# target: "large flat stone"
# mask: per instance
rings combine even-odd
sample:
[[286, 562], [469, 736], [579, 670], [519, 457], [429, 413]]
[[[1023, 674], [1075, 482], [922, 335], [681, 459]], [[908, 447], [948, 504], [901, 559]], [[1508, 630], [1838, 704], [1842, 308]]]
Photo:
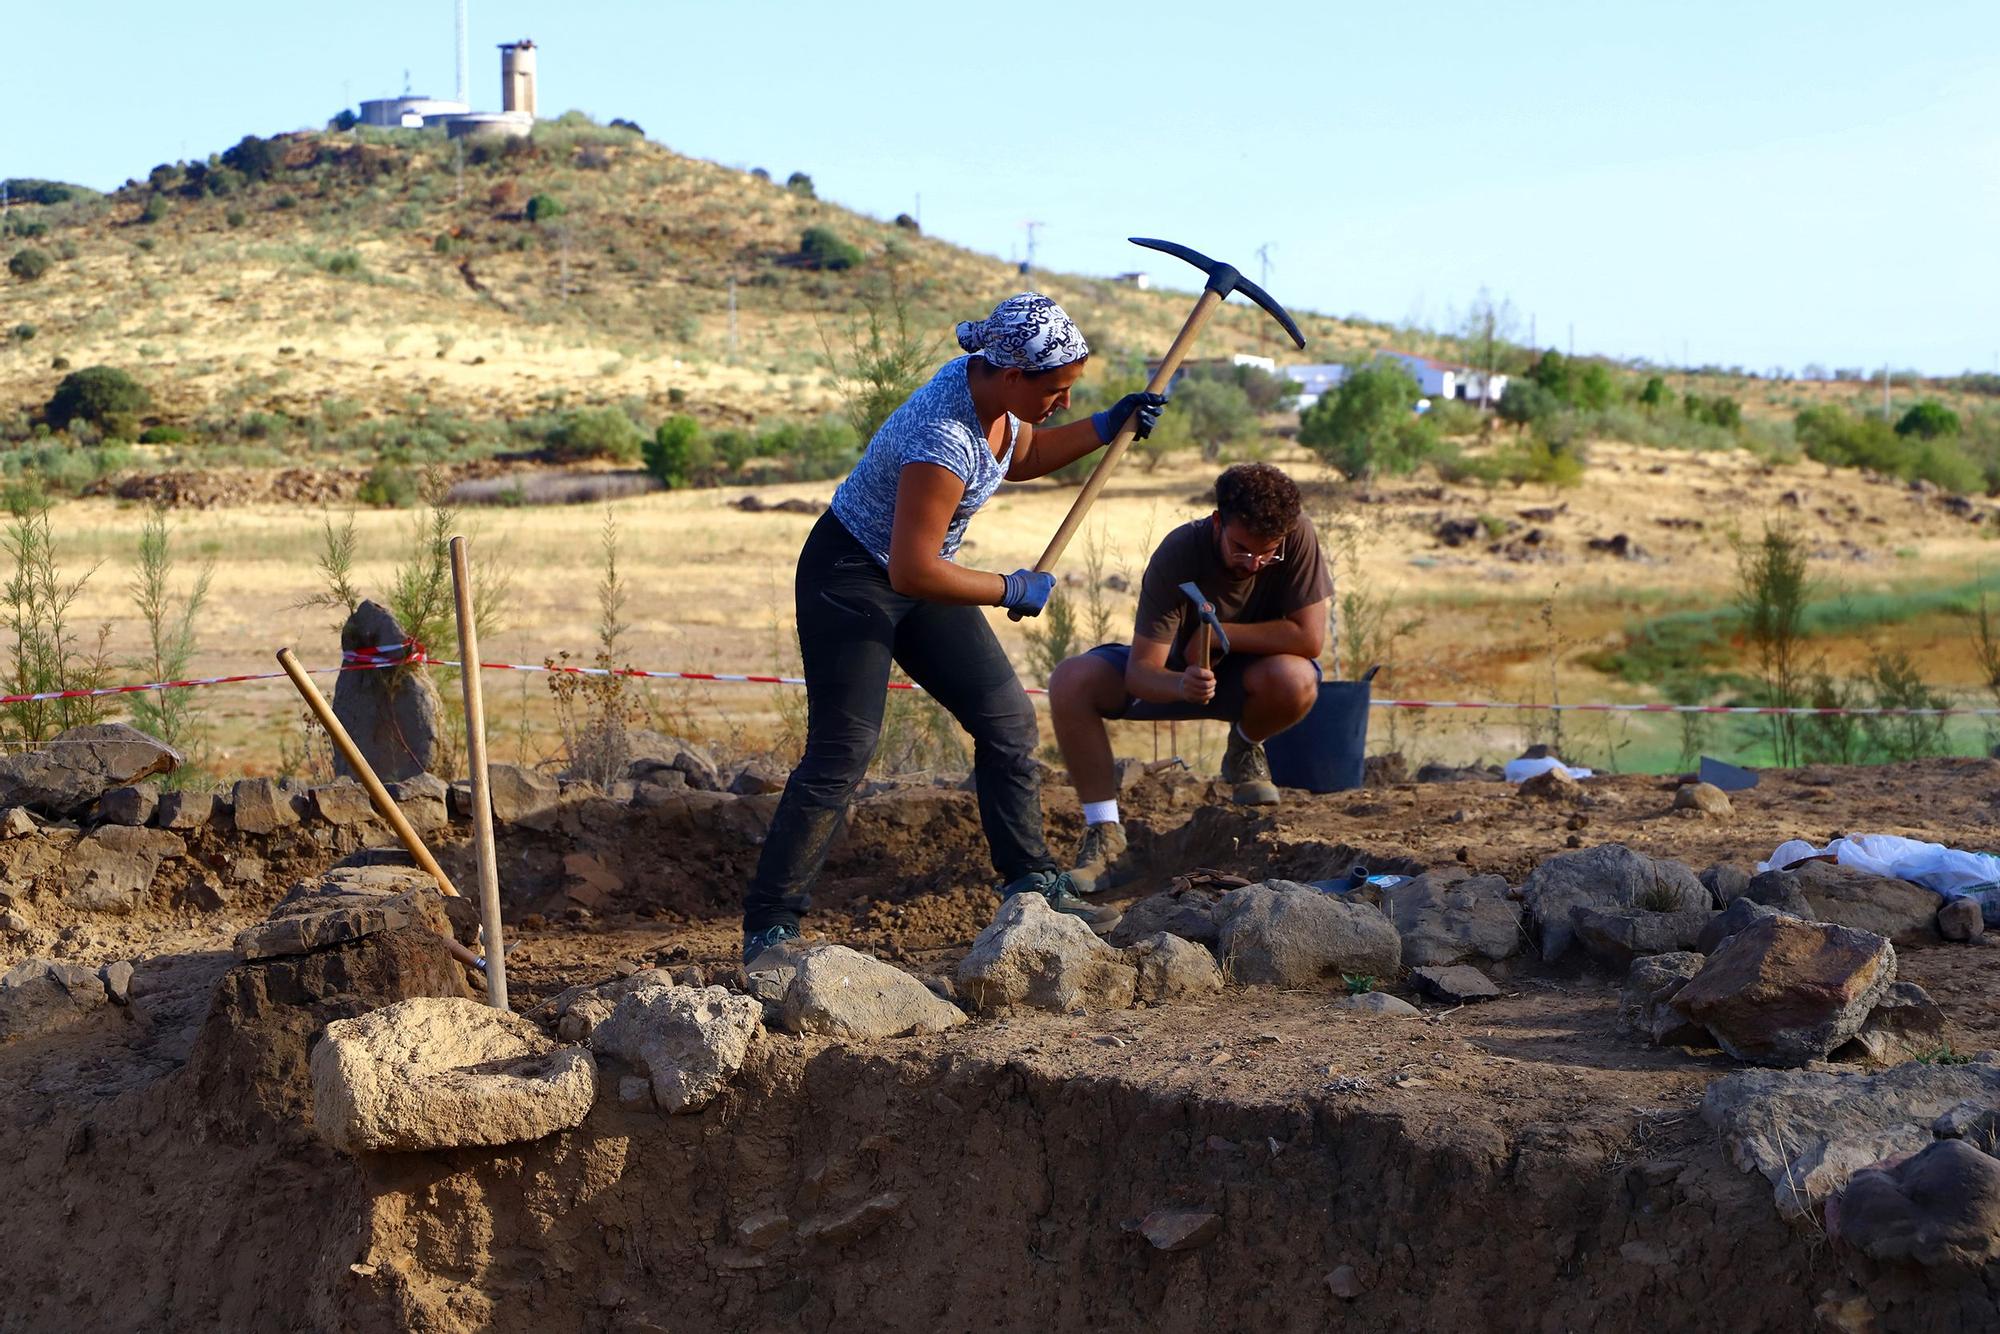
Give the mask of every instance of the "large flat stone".
[[1682, 952], [1694, 949], [1705, 927], [1716, 914], [1708, 908], [1670, 912], [1655, 912], [1642, 909], [1605, 909], [1589, 906], [1576, 908], [1571, 917], [1577, 941], [1593, 958], [1617, 970], [1627, 969], [1635, 958], [1646, 955]]
[[786, 989], [780, 1011], [780, 1026], [787, 1032], [820, 1034], [852, 1040], [878, 1039], [942, 1031], [965, 1022], [964, 1013], [939, 998], [914, 977], [876, 959], [843, 946], [827, 945], [808, 948], [797, 956], [795, 974]]
[[1375, 906], [1323, 893], [1308, 885], [1276, 880], [1229, 891], [1219, 911], [1222, 915], [1218, 952], [1227, 975], [1240, 985], [1271, 985], [1290, 989], [1342, 987], [1346, 976], [1368, 976], [1382, 981], [1396, 976], [1401, 960], [1401, 940], [1392, 922]]
[[1790, 870], [1776, 870], [1760, 874], [1751, 881], [1750, 896], [1771, 904], [1802, 903], [1804, 916], [1888, 937], [1898, 945], [1921, 944], [1937, 939], [1935, 917], [1942, 900], [1937, 893], [1906, 881], [1878, 876], [1832, 862], [1808, 861]]
[[1652, 858], [1615, 843], [1553, 856], [1536, 867], [1522, 887], [1523, 900], [1533, 922], [1536, 940], [1544, 961], [1553, 962], [1566, 953], [1575, 940], [1574, 913], [1579, 908], [1672, 912], [1708, 909], [1712, 904], [1711, 894], [1689, 868], [1677, 862]]
[[582, 1123], [596, 1097], [596, 1065], [587, 1047], [558, 1047], [527, 1020], [470, 1000], [420, 997], [329, 1025], [310, 1062], [315, 1130], [329, 1145], [347, 1152], [403, 1152], [530, 1141]]
[[171, 831], [122, 825], [106, 825], [81, 837], [70, 851], [63, 865], [64, 897], [66, 904], [90, 911], [122, 914], [131, 912], [141, 901], [163, 861], [186, 854], [185, 841]]
[[956, 973], [960, 991], [981, 1011], [1019, 1006], [1061, 1012], [1129, 1008], [1134, 998], [1138, 972], [1077, 917], [1055, 911], [1043, 896], [1032, 892], [1013, 895], [1003, 903], [993, 922], [977, 937]]
[[1497, 876], [1474, 876], [1452, 881], [1426, 874], [1383, 891], [1381, 907], [1390, 917], [1402, 939], [1401, 963], [1411, 967], [1455, 964], [1474, 959], [1496, 961], [1516, 955], [1524, 943], [1522, 906], [1509, 897], [1507, 881]]
[[1710, 1031], [1724, 1051], [1742, 1061], [1794, 1067], [1823, 1057], [1859, 1032], [1873, 1007], [1895, 981], [1896, 961], [1893, 946], [1881, 936], [1823, 923], [1810, 923], [1782, 915], [1759, 920], [1723, 943], [1698, 974], [1671, 999], [1673, 1008]]
[[27, 806], [53, 816], [79, 815], [108, 790], [171, 772], [183, 762], [180, 753], [125, 723], [103, 723], [66, 729], [40, 750], [0, 757], [0, 806]]
[[231, 796], [234, 827], [240, 834], [265, 835], [298, 824], [298, 814], [291, 801], [291, 794], [273, 778], [247, 778], [236, 781]]
[[593, 1051], [620, 1060], [649, 1076], [656, 1106], [667, 1113], [697, 1112], [719, 1095], [744, 1061], [749, 1045], [761, 1028], [763, 1008], [758, 1001], [714, 986], [704, 988], [641, 986], [620, 1000], [610, 1017], [597, 1025], [589, 1040]]
[[106, 986], [98, 974], [87, 968], [52, 960], [36, 958], [21, 962], [0, 975], [0, 1041], [56, 1033], [90, 1021], [109, 1003]]

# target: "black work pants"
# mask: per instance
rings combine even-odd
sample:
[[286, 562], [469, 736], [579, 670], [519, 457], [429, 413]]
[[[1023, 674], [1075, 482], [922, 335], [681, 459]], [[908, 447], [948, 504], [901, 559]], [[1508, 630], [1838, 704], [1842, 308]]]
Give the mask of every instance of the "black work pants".
[[809, 891], [839, 830], [850, 797], [873, 757], [881, 729], [892, 661], [951, 714], [973, 739], [977, 801], [994, 866], [1004, 881], [1055, 868], [1043, 837], [1035, 711], [980, 608], [939, 604], [897, 594], [884, 571], [830, 511], [819, 519], [802, 549], [795, 583], [799, 638], [808, 693], [807, 741], [803, 758], [790, 776], [744, 900], [744, 928], [752, 933], [780, 923], [796, 926], [809, 907]]

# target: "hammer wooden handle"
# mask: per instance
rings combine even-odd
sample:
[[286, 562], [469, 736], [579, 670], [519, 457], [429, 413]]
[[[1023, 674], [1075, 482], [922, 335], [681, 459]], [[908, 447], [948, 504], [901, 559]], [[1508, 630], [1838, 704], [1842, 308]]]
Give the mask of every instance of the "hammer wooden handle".
[[[1137, 424], [1134, 412], [1107, 446], [1101, 459], [1085, 483], [1061, 525], [1034, 567], [1037, 571], [1052, 572], [1094, 502], [1136, 436]], [[1201, 329], [1224, 298], [1214, 291], [1205, 290], [1146, 387], [1149, 393], [1165, 393]]]

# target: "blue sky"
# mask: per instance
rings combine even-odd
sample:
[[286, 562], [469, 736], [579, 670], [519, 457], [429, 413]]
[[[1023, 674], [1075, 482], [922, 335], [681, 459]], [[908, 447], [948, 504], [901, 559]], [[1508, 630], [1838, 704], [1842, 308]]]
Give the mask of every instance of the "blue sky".
[[[1026, 220], [1040, 221], [1039, 262], [1095, 274], [1143, 267], [1174, 283], [1173, 263], [1124, 244], [1132, 233], [1172, 237], [1257, 273], [1256, 247], [1269, 245], [1272, 291], [1294, 307], [1439, 326], [1486, 288], [1533, 322], [1541, 343], [1621, 356], [1765, 367], [1898, 365], [1941, 374], [2000, 365], [2000, 2], [1492, 3], [1354, 3], [998, 5], [737, 3], [471, 2], [473, 102], [498, 106], [498, 41], [531, 36], [541, 49], [541, 111], [629, 117], [674, 150], [736, 166], [809, 171], [823, 197], [884, 217], [919, 208], [926, 231], [1008, 259], [1020, 253]], [[0, 83], [0, 175], [56, 177], [107, 188], [160, 162], [221, 149], [241, 136], [318, 125], [346, 103], [412, 89], [449, 96], [455, 80], [450, 0], [345, 0], [335, 7], [203, 0], [183, 4], [11, 5], [9, 69]]]

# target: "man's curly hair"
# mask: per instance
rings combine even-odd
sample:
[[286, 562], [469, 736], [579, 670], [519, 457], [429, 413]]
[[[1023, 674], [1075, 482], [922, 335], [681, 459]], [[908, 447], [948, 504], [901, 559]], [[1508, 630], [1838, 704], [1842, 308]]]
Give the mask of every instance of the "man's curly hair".
[[1260, 538], [1280, 538], [1294, 526], [1301, 511], [1301, 498], [1296, 485], [1283, 471], [1269, 464], [1259, 462], [1233, 465], [1218, 477], [1215, 486], [1216, 507], [1224, 521], [1236, 521]]

